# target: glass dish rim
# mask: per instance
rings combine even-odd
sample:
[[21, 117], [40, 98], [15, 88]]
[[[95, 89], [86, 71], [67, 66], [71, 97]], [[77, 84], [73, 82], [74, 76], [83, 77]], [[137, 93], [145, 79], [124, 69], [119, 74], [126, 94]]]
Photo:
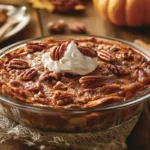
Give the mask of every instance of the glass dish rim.
[[[0, 94], [0, 104], [1, 102], [1, 101], [6, 104], [8, 104], [12, 106], [26, 110], [29, 110], [35, 112], [57, 114], [82, 114], [95, 112], [108, 111], [112, 111], [118, 109], [125, 108], [139, 103], [143, 101], [146, 101], [149, 97], [150, 99], [150, 87], [149, 87], [139, 95], [128, 100], [117, 103], [111, 104], [97, 108], [93, 107], [94, 108], [88, 108], [82, 109], [84, 108], [74, 109], [63, 109], [44, 107], [36, 106], [29, 104], [28, 103], [13, 99], [2, 94]], [[18, 42], [15, 43], [1, 49], [0, 52], [0, 56], [4, 54], [3, 53], [10, 50], [11, 49], [16, 49], [23, 46], [26, 42], [31, 41], [37, 40], [42, 40], [49, 37], [53, 37], [55, 39], [68, 39], [72, 37], [72, 39], [81, 38], [93, 38], [102, 39], [106, 41], [124, 43], [122, 44], [128, 45], [136, 49], [136, 51], [146, 58], [146, 59], [150, 59], [150, 56], [144, 52], [142, 51], [149, 51], [144, 48], [136, 44], [122, 39], [110, 37], [101, 36], [93, 35], [77, 35], [73, 34], [75, 35], [61, 35], [45, 36], [36, 38], [32, 38]]]

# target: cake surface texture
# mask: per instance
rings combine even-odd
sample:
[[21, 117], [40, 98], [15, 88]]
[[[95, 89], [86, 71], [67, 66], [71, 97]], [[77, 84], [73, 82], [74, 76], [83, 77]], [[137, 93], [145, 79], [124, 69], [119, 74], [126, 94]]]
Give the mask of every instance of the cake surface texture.
[[50, 37], [40, 41], [40, 40], [28, 42], [23, 46], [14, 51], [6, 52], [0, 59], [0, 93], [17, 100], [22, 101], [35, 106], [66, 109], [75, 108], [94, 108], [122, 102], [134, 97], [141, 93], [150, 86], [150, 62], [140, 54], [133, 48], [120, 42], [116, 43], [108, 42], [94, 38], [86, 38], [57, 40]]

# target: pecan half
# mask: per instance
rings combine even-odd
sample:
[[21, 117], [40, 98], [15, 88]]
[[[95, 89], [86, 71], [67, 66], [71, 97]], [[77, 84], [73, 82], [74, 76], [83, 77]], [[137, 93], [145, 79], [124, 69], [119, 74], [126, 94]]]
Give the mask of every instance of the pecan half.
[[55, 92], [54, 96], [53, 97], [54, 104], [55, 102], [57, 106], [58, 105], [61, 106], [61, 105], [65, 105], [69, 104], [73, 102], [73, 95], [65, 92], [64, 93], [60, 92]]
[[104, 81], [103, 83], [104, 79], [104, 77], [100, 76], [87, 76], [80, 78], [79, 82], [80, 82], [82, 87], [85, 88], [94, 88], [99, 87], [104, 85]]
[[64, 30], [66, 25], [64, 21], [65, 20], [58, 20], [58, 22], [54, 22], [52, 21], [48, 22], [47, 26], [49, 31], [53, 33], [62, 33]]
[[30, 80], [36, 76], [38, 72], [36, 69], [32, 68], [30, 69], [25, 71], [20, 74], [19, 78], [22, 80]]
[[96, 57], [97, 55], [97, 53], [93, 50], [91, 48], [78, 46], [78, 48], [82, 54], [90, 57]]
[[60, 79], [62, 75], [60, 72], [54, 72], [46, 71], [44, 72], [40, 75], [39, 80], [41, 82], [45, 80], [50, 79], [60, 80]]
[[61, 59], [63, 56], [67, 47], [67, 43], [64, 43], [60, 46], [55, 46], [50, 49], [51, 51], [50, 56], [53, 61], [57, 61]]
[[20, 69], [25, 69], [30, 67], [28, 62], [24, 61], [26, 60], [16, 59], [12, 59], [11, 61], [10, 59], [8, 66], [9, 68]]
[[113, 61], [114, 59], [110, 52], [109, 52], [105, 50], [102, 50], [98, 51], [98, 57], [103, 60], [109, 62]]
[[77, 22], [72, 22], [74, 23], [70, 23], [68, 26], [68, 28], [69, 28], [71, 32], [76, 33], [85, 33], [86, 31], [86, 27], [83, 23]]
[[97, 100], [93, 100], [88, 102], [88, 103], [84, 105], [85, 108], [92, 107], [102, 106], [108, 104], [110, 104], [115, 102], [119, 102], [123, 100], [123, 97], [116, 96], [110, 95], [112, 96], [103, 97]]
[[34, 41], [32, 42], [28, 42], [27, 44], [27, 48], [30, 49], [37, 51], [40, 51], [46, 48], [47, 47], [47, 43]]
[[107, 67], [113, 74], [118, 75], [124, 75], [129, 74], [129, 72], [126, 68], [126, 70], [120, 66], [116, 65], [108, 64]]
[[59, 80], [53, 88], [55, 90], [66, 90], [67, 88], [67, 86], [61, 82]]

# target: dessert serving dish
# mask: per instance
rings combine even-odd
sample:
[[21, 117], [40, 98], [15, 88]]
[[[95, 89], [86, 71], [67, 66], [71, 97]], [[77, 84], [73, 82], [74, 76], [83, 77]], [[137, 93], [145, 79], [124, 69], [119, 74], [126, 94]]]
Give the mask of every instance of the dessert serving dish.
[[143, 109], [144, 104], [146, 100], [150, 99], [150, 59], [148, 55], [148, 51], [139, 46], [129, 42], [121, 40], [102, 37], [90, 36], [55, 36], [54, 38], [48, 37], [26, 41], [12, 45], [3, 49], [0, 55], [0, 102], [5, 112], [9, 117], [22, 124], [24, 124], [34, 128], [58, 132], [88, 132], [108, 129], [124, 123], [138, 116]]

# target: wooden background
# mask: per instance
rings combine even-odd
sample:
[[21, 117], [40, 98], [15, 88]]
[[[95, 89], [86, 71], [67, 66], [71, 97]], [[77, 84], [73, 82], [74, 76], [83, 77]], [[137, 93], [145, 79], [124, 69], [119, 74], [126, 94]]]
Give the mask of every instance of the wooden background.
[[[92, 0], [84, 0], [86, 4], [87, 8], [85, 12], [83, 13], [76, 13], [62, 14], [50, 13], [44, 10], [36, 10], [31, 8], [31, 17], [32, 17], [30, 22], [25, 29], [15, 36], [1, 44], [0, 45], [1, 48], [12, 43], [26, 39], [34, 37], [44, 36], [47, 35], [51, 35], [48, 31], [47, 26], [48, 21], [57, 21], [60, 19], [64, 19], [66, 23], [70, 23], [76, 21], [82, 22], [86, 25], [87, 29], [87, 34], [104, 36], [113, 37], [119, 38], [127, 40], [132, 41], [136, 39], [141, 39], [145, 41], [146, 42], [150, 43], [150, 27], [140, 27], [136, 28], [130, 27], [120, 27], [116, 26], [109, 22], [102, 19], [98, 14], [93, 7], [92, 2]], [[0, 3], [3, 4], [26, 5], [28, 5], [27, 0], [0, 0]], [[66, 34], [70, 34], [70, 32], [66, 30]]]
[[[0, 48], [2, 48], [15, 42], [16, 42], [30, 38], [38, 37], [47, 35], [51, 35], [48, 31], [47, 27], [47, 23], [50, 21], [57, 21], [60, 19], [64, 19], [66, 23], [70, 23], [78, 21], [83, 23], [86, 25], [87, 29], [87, 34], [93, 35], [97, 35], [111, 37], [119, 38], [131, 41], [131, 42], [135, 40], [136, 39], [141, 39], [145, 41], [146, 42], [150, 43], [150, 27], [130, 28], [132, 27], [118, 27], [114, 25], [107, 21], [106, 21], [99, 17], [99, 16], [94, 9], [91, 0], [83, 0], [86, 4], [87, 8], [85, 12], [83, 13], [71, 13], [67, 15], [63, 14], [50, 13], [44, 10], [38, 10], [31, 8], [31, 20], [29, 24], [19, 33], [13, 37], [2, 43], [0, 43]], [[147, 109], [145, 109], [141, 118], [138, 124], [128, 139], [128, 149], [131, 150], [150, 150], [150, 117], [149, 113]], [[34, 149], [22, 144], [20, 141], [10, 140], [2, 144], [0, 144], [0, 150], [36, 150]], [[0, 4], [26, 5], [28, 5], [26, 0], [0, 0]], [[69, 34], [71, 33], [67, 30], [66, 30], [65, 34]]]

